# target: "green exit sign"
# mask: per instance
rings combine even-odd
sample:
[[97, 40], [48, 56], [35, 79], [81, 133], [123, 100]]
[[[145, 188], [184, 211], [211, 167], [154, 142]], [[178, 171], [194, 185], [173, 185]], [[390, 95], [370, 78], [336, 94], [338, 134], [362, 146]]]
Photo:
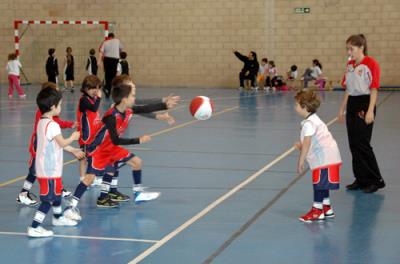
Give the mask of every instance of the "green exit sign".
[[294, 9], [294, 12], [297, 13], [301, 14], [310, 13], [310, 8], [308, 7], [298, 7]]

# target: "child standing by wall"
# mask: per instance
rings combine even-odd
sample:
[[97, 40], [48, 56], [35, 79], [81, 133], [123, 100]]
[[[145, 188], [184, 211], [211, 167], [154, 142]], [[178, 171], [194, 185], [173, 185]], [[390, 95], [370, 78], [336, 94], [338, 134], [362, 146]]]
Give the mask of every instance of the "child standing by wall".
[[320, 104], [320, 100], [314, 92], [310, 91], [300, 91], [295, 97], [296, 102], [295, 107], [296, 112], [304, 119], [301, 124], [301, 131], [300, 142], [295, 143], [295, 147], [300, 150], [300, 156], [298, 162], [298, 173], [303, 173], [305, 160], [308, 162], [312, 174], [312, 178], [314, 189], [314, 202], [311, 210], [306, 214], [300, 217], [299, 220], [305, 222], [310, 222], [323, 220], [326, 218], [332, 218], [335, 216], [331, 206], [329, 195], [330, 190], [339, 189], [340, 176], [339, 174], [341, 163], [342, 163], [340, 153], [336, 142], [329, 131], [327, 126], [318, 116], [316, 112]]
[[74, 91], [74, 58], [72, 54], [72, 48], [67, 46], [65, 59], [64, 66], [64, 72], [65, 90], [71, 89], [70, 90], [72, 94]]
[[48, 50], [48, 54], [49, 56], [46, 63], [46, 73], [48, 77], [48, 82], [51, 82], [56, 84], [57, 86], [58, 84], [58, 76], [59, 74], [57, 57], [56, 59], [55, 55], [55, 51], [57, 51], [53, 48], [51, 48]]
[[124, 74], [129, 76], [130, 66], [126, 58], [127, 58], [127, 53], [125, 52], [121, 52], [120, 54], [120, 58], [119, 62], [117, 66], [117, 75], [120, 75]]
[[88, 74], [89, 75], [93, 75], [97, 76], [98, 67], [97, 60], [95, 56], [95, 49], [91, 49], [89, 53], [91, 53], [90, 54], [87, 61], [86, 70]]
[[12, 53], [8, 55], [8, 62], [6, 67], [8, 74], [9, 86], [8, 97], [11, 98], [13, 97], [14, 87], [15, 87], [18, 93], [20, 98], [25, 98], [26, 96], [21, 86], [20, 85], [20, 69], [22, 66], [17, 57], [15, 53]]

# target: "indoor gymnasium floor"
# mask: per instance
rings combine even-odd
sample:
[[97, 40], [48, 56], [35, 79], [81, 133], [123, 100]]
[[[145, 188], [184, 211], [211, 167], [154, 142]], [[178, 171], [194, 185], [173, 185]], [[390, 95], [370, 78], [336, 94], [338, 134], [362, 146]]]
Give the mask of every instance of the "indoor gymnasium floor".
[[[396, 248], [400, 235], [400, 212], [398, 204], [400, 200], [400, 143], [397, 138], [399, 132], [400, 92], [380, 92], [378, 112], [372, 143], [387, 187], [374, 194], [346, 191], [344, 186], [353, 180], [345, 125], [331, 122], [330, 129], [339, 144], [343, 160], [341, 189], [332, 193], [331, 197], [337, 218], [320, 223], [306, 224], [298, 221], [298, 217], [309, 210], [312, 202], [312, 186], [309, 171], [302, 175], [296, 173], [298, 152], [290, 148], [299, 137], [301, 119], [294, 111], [293, 92], [266, 93], [262, 92], [243, 92], [225, 89], [154, 89], [138, 88], [137, 95], [141, 97], [160, 97], [172, 92], [182, 96], [183, 102], [172, 112], [178, 123], [171, 127], [162, 122], [134, 116], [128, 131], [129, 136], [139, 136], [145, 133], [153, 135], [151, 143], [128, 147], [144, 161], [143, 177], [145, 185], [163, 193], [157, 201], [136, 205], [130, 201], [115, 209], [99, 209], [95, 207], [99, 188], [90, 188], [79, 205], [83, 220], [77, 227], [52, 227], [50, 213], [45, 221], [45, 227], [54, 230], [56, 237], [30, 240], [25, 233], [36, 209], [17, 205], [15, 200], [27, 172], [28, 148], [36, 106], [34, 101], [39, 86], [27, 86], [27, 99], [8, 99], [4, 91], [0, 98], [0, 162], [1, 166], [0, 197], [0, 232], [1, 262], [12, 263], [206, 263], [399, 263], [400, 253]], [[194, 121], [188, 110], [189, 100], [198, 95], [210, 96], [215, 102], [215, 114], [209, 121]], [[321, 92], [323, 102], [318, 114], [327, 123], [336, 117], [343, 92]], [[79, 182], [78, 165], [69, 154], [64, 154], [64, 185], [72, 192]], [[79, 93], [64, 95], [62, 118], [74, 119]], [[126, 166], [120, 174], [120, 191], [131, 195], [132, 177]], [[111, 104], [108, 100], [102, 103], [103, 111]], [[72, 131], [65, 131], [63, 135], [69, 135]], [[36, 184], [33, 192], [38, 191]]]

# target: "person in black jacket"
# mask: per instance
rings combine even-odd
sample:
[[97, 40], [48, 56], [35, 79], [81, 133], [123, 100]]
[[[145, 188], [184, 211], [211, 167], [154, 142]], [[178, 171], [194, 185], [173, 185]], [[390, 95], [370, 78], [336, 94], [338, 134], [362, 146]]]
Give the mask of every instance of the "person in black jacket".
[[50, 48], [48, 51], [48, 54], [49, 56], [46, 63], [46, 73], [48, 77], [48, 81], [53, 83], [58, 84], [58, 75], [59, 75], [57, 58], [55, 56], [55, 50], [54, 48]]
[[256, 88], [255, 87], [255, 82], [256, 78], [259, 68], [259, 63], [257, 59], [257, 54], [253, 51], [250, 52], [248, 56], [243, 55], [236, 50], [233, 50], [233, 51], [237, 58], [243, 62], [244, 62], [244, 65], [239, 75], [240, 84], [240, 88], [241, 90], [244, 86], [244, 80], [250, 80], [252, 89]]

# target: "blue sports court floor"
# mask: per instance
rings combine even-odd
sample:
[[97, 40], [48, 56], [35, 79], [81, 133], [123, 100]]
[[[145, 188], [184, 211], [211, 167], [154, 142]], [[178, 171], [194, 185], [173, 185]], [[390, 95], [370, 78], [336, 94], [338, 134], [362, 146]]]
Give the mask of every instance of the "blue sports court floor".
[[[7, 99], [4, 90], [0, 98], [0, 212], [0, 247], [2, 263], [240, 263], [400, 263], [400, 252], [396, 246], [400, 238], [400, 208], [400, 151], [399, 132], [400, 92], [380, 92], [378, 114], [373, 136], [373, 144], [387, 187], [374, 194], [345, 191], [343, 186], [353, 181], [345, 125], [334, 123], [329, 127], [339, 144], [344, 164], [342, 171], [342, 188], [331, 195], [337, 218], [321, 223], [305, 224], [298, 221], [297, 217], [309, 210], [312, 202], [312, 189], [309, 172], [300, 176], [295, 172], [298, 153], [289, 151], [299, 136], [300, 119], [293, 110], [293, 93], [240, 92], [236, 90], [214, 89], [147, 89], [138, 87], [138, 97], [160, 97], [172, 92], [182, 96], [184, 101], [172, 112], [178, 123], [171, 127], [161, 122], [135, 116], [128, 131], [129, 136], [139, 136], [145, 133], [152, 134], [154, 139], [150, 143], [131, 147], [144, 161], [143, 177], [146, 185], [163, 193], [157, 201], [136, 205], [129, 201], [117, 209], [98, 209], [95, 204], [99, 189], [90, 188], [80, 206], [83, 221], [75, 228], [52, 228], [50, 216], [46, 218], [45, 226], [54, 230], [56, 237], [43, 239], [29, 239], [25, 233], [36, 209], [16, 205], [15, 200], [27, 172], [28, 146], [36, 106], [34, 101], [38, 86], [28, 86], [28, 99]], [[190, 99], [197, 95], [206, 95], [214, 100], [216, 108], [214, 117], [207, 121], [194, 121], [187, 110]], [[323, 102], [318, 114], [327, 123], [335, 118], [342, 98], [342, 92], [321, 93]], [[72, 191], [79, 181], [78, 165], [69, 154], [65, 154], [64, 181], [67, 188]], [[65, 94], [62, 117], [66, 119], [74, 119], [79, 94]], [[124, 168], [120, 177], [120, 190], [130, 195], [132, 180], [128, 168]], [[104, 111], [111, 103], [106, 101], [102, 103]]]

